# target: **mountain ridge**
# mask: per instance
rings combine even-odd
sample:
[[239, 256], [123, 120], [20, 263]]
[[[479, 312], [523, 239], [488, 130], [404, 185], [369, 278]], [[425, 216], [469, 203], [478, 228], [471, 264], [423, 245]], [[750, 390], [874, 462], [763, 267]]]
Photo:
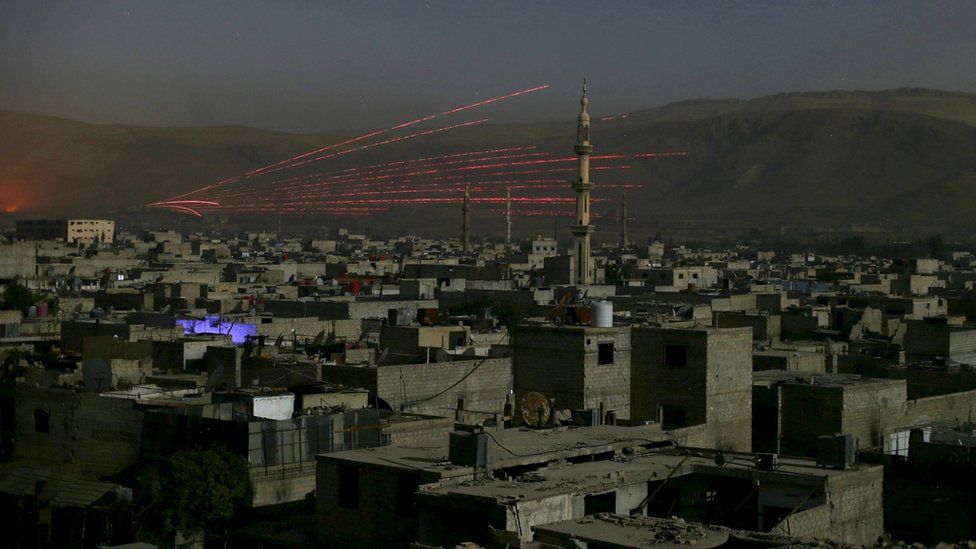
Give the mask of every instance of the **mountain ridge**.
[[[750, 99], [693, 99], [632, 112], [603, 122], [594, 112], [593, 134], [598, 154], [672, 150], [688, 150], [688, 158], [643, 160], [627, 174], [594, 173], [597, 182], [631, 180], [644, 186], [630, 194], [635, 229], [689, 219], [727, 223], [897, 223], [903, 221], [948, 231], [976, 231], [976, 204], [944, 190], [947, 181], [968, 182], [976, 171], [976, 93], [901, 87], [895, 90], [790, 92]], [[0, 210], [27, 215], [101, 213], [134, 208], [340, 140], [351, 132], [290, 133], [243, 126], [145, 127], [116, 124], [94, 124], [12, 111], [0, 111]], [[572, 147], [574, 113], [565, 120], [480, 125], [357, 153], [357, 161], [368, 164], [417, 156], [489, 147], [531, 144], [544, 151], [565, 154]], [[603, 193], [612, 200], [599, 206], [605, 218], [616, 216], [618, 193]], [[409, 228], [411, 220], [385, 216], [387, 222]], [[449, 208], [432, 208], [428, 211], [452, 215]]]

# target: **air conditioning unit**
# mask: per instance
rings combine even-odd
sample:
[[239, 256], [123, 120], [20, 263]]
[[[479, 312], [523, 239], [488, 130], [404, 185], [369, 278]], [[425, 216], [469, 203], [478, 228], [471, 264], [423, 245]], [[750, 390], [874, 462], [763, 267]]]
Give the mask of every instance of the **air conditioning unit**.
[[836, 469], [848, 469], [854, 466], [856, 449], [855, 440], [853, 436], [845, 434], [836, 434], [834, 435], [821, 436], [817, 438], [816, 457], [816, 464], [820, 466]]
[[760, 470], [767, 471], [773, 471], [778, 464], [778, 455], [774, 453], [757, 453], [755, 457], [755, 467]]

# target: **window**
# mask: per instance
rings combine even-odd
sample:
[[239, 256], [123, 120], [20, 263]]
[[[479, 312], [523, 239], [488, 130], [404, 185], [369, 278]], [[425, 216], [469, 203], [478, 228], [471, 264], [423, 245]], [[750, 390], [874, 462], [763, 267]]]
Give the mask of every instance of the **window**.
[[338, 506], [351, 509], [358, 509], [359, 505], [359, 471], [358, 467], [343, 465], [338, 466]]
[[661, 411], [661, 422], [663, 430], [669, 430], [684, 427], [686, 426], [686, 416], [685, 409], [680, 406], [662, 406]]
[[598, 364], [602, 365], [605, 364], [612, 364], [614, 361], [614, 342], [606, 342], [604, 343], [598, 343]]
[[34, 409], [34, 431], [40, 433], [50, 433], [50, 411], [42, 409]]
[[600, 494], [593, 494], [584, 496], [584, 515], [590, 515], [601, 512], [610, 513], [616, 513], [616, 491], [611, 491]]
[[682, 367], [687, 366], [687, 347], [680, 345], [665, 345], [665, 366]]

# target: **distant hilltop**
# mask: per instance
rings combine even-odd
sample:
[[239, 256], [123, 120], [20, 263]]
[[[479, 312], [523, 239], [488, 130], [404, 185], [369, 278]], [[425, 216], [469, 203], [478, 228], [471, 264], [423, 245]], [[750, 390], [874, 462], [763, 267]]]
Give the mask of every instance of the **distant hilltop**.
[[[638, 111], [606, 121], [598, 99], [593, 100], [595, 154], [669, 150], [688, 151], [687, 158], [641, 162], [625, 175], [595, 175], [594, 197], [610, 199], [594, 205], [594, 213], [611, 219], [618, 214], [618, 192], [600, 191], [600, 183], [614, 177], [643, 185], [629, 194], [629, 214], [637, 231], [642, 224], [698, 220], [739, 226], [872, 223], [883, 227], [924, 226], [926, 230], [957, 234], [976, 233], [976, 94], [928, 89], [909, 88], [877, 91], [790, 92], [752, 99], [695, 99]], [[88, 124], [64, 119], [0, 110], [0, 212], [36, 215], [103, 215], [196, 188], [343, 139], [342, 134], [293, 134], [238, 126], [165, 128]], [[516, 145], [534, 145], [541, 150], [571, 154], [575, 106], [567, 105], [565, 121], [513, 124], [486, 124], [370, 152], [349, 160], [373, 164], [446, 151]], [[414, 208], [399, 216], [378, 216], [374, 224], [397, 229], [417, 226], [435, 231], [442, 225]], [[455, 232], [454, 222], [444, 225], [445, 234]], [[431, 211], [454, 211], [446, 206], [431, 206]], [[614, 231], [605, 221], [599, 231]]]

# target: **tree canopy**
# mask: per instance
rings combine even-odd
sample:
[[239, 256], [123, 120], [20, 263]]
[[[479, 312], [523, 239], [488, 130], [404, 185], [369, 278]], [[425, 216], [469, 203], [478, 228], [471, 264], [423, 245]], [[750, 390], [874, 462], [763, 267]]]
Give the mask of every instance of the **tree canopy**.
[[218, 531], [225, 526], [240, 508], [247, 505], [252, 495], [248, 465], [244, 459], [219, 446], [206, 449], [175, 452], [168, 462], [148, 469], [141, 474], [140, 482], [144, 497], [150, 500], [147, 504], [147, 511], [151, 511], [159, 528], [164, 532], [205, 533]]

